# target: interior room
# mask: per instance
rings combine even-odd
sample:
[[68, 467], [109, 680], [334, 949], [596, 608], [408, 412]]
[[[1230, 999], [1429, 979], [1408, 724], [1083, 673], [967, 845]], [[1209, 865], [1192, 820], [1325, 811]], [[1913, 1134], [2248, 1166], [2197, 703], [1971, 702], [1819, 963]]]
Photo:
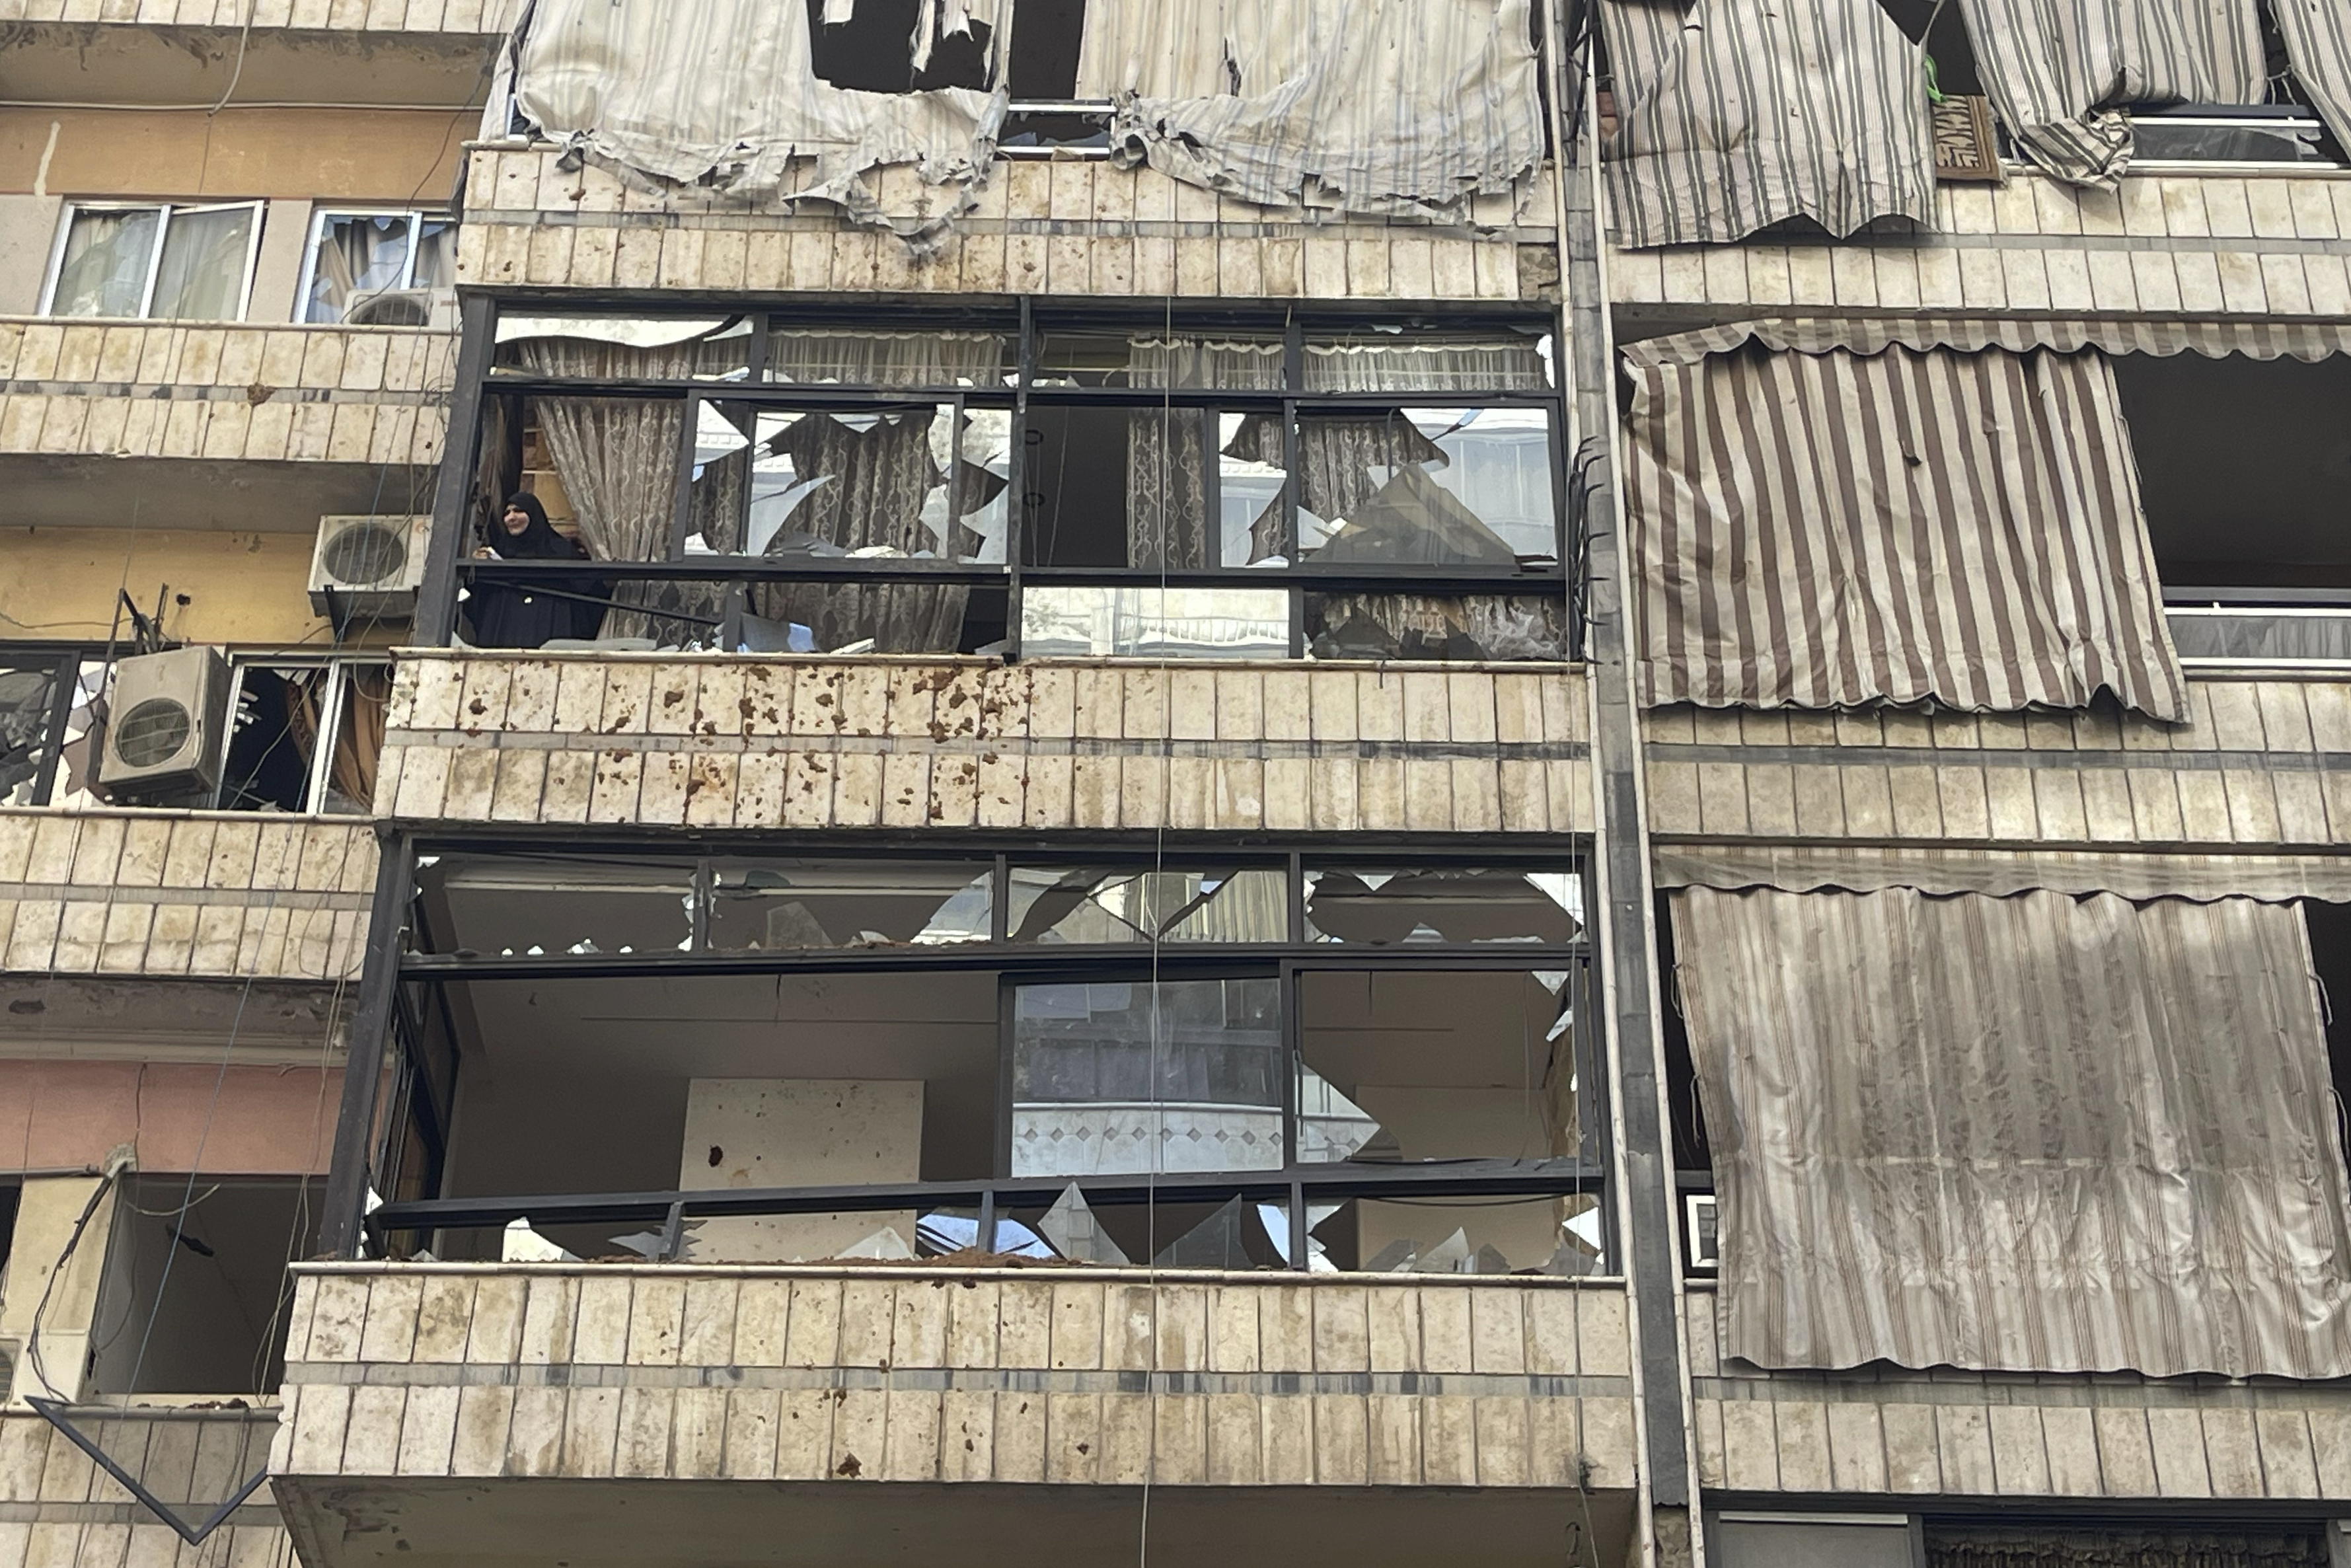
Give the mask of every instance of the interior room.
[[125, 1177], [93, 1331], [90, 1388], [98, 1398], [148, 1395], [245, 1395], [275, 1392], [281, 1383], [291, 1288], [287, 1265], [310, 1252], [323, 1182], [318, 1178], [221, 1179], [207, 1176], [139, 1171]]

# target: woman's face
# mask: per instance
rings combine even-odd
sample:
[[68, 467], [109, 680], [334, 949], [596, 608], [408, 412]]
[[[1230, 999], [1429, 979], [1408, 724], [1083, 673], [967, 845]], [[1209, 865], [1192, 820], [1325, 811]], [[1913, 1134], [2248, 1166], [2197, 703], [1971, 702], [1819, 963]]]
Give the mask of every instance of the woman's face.
[[503, 526], [510, 537], [520, 537], [528, 529], [531, 520], [529, 515], [520, 507], [509, 507], [502, 515]]

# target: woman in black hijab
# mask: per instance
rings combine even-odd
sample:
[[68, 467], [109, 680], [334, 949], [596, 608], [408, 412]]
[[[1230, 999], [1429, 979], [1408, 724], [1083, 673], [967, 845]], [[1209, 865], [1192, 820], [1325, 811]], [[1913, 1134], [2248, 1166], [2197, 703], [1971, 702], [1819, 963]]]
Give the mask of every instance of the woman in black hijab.
[[[594, 637], [603, 617], [603, 607], [549, 594], [548, 588], [600, 598], [608, 593], [610, 585], [579, 577], [544, 580], [475, 581], [465, 604], [469, 644], [486, 648], [538, 649], [552, 639]], [[519, 492], [507, 500], [490, 533], [488, 550], [502, 559], [586, 559], [587, 550], [552, 528], [538, 497]]]

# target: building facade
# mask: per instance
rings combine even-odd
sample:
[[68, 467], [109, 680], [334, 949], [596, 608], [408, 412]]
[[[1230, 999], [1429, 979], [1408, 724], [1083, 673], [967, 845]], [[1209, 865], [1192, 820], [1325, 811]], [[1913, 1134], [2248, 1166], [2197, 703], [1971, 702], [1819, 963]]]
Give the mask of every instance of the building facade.
[[7, 807], [0, 812], [0, 1105], [22, 1130], [0, 1311], [0, 1563], [859, 1563], [1187, 1554], [1663, 1563], [2313, 1563], [2351, 1559], [2351, 1226], [2328, 997], [2351, 971], [2351, 556], [2332, 519], [2351, 461], [2351, 15], [2300, 0], [2102, 1], [2058, 31], [1994, 4], [1300, 0], [1218, 14], [1138, 0], [928, 0], [47, 9], [21, 1], [0, 40], [0, 458]]

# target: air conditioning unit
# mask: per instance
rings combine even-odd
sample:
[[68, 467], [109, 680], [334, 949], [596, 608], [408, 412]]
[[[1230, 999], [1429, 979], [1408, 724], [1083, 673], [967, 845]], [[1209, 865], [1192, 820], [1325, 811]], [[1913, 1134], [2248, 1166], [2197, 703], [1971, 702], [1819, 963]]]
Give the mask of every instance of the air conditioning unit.
[[427, 287], [423, 288], [389, 288], [358, 291], [351, 295], [344, 307], [343, 325], [361, 326], [453, 329], [456, 326], [456, 302], [454, 289]]
[[1685, 1197], [1685, 1245], [1690, 1272], [1716, 1273], [1720, 1270], [1717, 1200], [1714, 1194], [1687, 1194]]
[[407, 619], [413, 615], [423, 570], [433, 517], [429, 515], [328, 515], [321, 519], [309, 580], [309, 600], [314, 613], [324, 617], [340, 612], [344, 619]]
[[209, 647], [193, 646], [120, 660], [114, 672], [98, 782], [110, 799], [131, 800], [212, 791], [219, 782], [225, 747], [230, 671], [220, 653]]

